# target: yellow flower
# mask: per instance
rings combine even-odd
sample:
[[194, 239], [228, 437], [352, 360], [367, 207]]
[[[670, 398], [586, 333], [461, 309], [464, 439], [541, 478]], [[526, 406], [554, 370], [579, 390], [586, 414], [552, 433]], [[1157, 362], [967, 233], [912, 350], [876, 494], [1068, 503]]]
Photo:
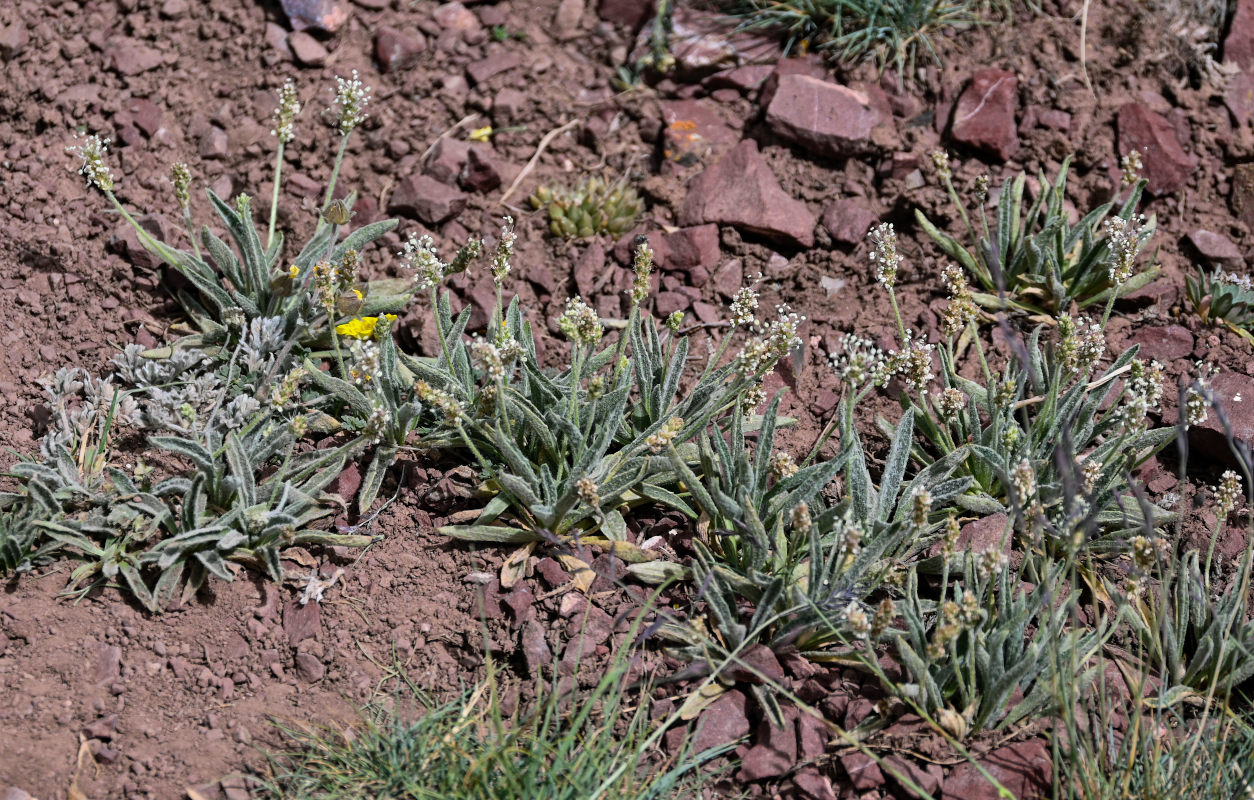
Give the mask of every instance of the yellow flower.
[[[338, 325], [335, 330], [338, 334], [359, 339], [374, 338], [375, 330], [379, 317], [363, 317], [354, 319], [346, 323]], [[387, 321], [392, 322], [397, 318], [395, 314], [383, 315]]]
[[469, 139], [480, 142], [488, 142], [494, 132], [493, 127], [489, 125], [473, 130], [469, 135]]
[[289, 274], [290, 278], [294, 279], [298, 277], [300, 273], [300, 268], [294, 264], [289, 267]]

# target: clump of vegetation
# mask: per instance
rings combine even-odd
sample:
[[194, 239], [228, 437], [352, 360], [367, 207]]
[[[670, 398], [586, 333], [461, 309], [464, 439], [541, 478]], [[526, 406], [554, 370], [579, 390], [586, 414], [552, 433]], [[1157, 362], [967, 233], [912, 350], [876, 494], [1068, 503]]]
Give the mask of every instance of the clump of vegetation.
[[[235, 249], [204, 226], [197, 237], [191, 226], [188, 169], [178, 164], [172, 172], [175, 194], [193, 243], [190, 251], [173, 248], [148, 234], [114, 196], [106, 140], [92, 136], [72, 149], [81, 159], [80, 173], [133, 225], [145, 247], [187, 278], [197, 294], [181, 292], [179, 298], [200, 332], [153, 351], [130, 345], [114, 359], [114, 375], [98, 378], [81, 369], [61, 369], [46, 385], [52, 420], [37, 455], [22, 460], [10, 469], [18, 489], [0, 495], [0, 509], [9, 523], [0, 546], [7, 568], [23, 570], [57, 555], [72, 555], [83, 562], [70, 573], [69, 590], [79, 595], [101, 585], [122, 585], [150, 611], [159, 612], [193, 595], [210, 575], [232, 581], [235, 564], [249, 565], [281, 581], [280, 550], [294, 545], [325, 544], [364, 546], [372, 537], [329, 533], [316, 524], [336, 511], [335, 500], [323, 492], [348, 461], [374, 444], [372, 405], [361, 424], [344, 426], [324, 412], [328, 399], [305, 389], [316, 368], [308, 359], [333, 356], [344, 375], [344, 349], [369, 361], [364, 345], [342, 348], [338, 332], [352, 327], [359, 313], [403, 307], [413, 290], [373, 293], [357, 280], [358, 250], [396, 226], [394, 220], [363, 227], [337, 242], [339, 229], [350, 220], [352, 199], [332, 201], [334, 184], [349, 136], [365, 117], [370, 92], [355, 77], [338, 82], [336, 121], [342, 140], [315, 235], [288, 268], [279, 266], [283, 237], [274, 230], [274, 203], [265, 245], [252, 219], [251, 199], [241, 194], [232, 206], [209, 191], [208, 196]], [[274, 134], [279, 141], [276, 180], [300, 105], [290, 83], [281, 92]], [[160, 457], [157, 467], [118, 452], [118, 442], [127, 434], [140, 434]], [[340, 431], [341, 439], [322, 449], [310, 448], [307, 436]]]
[[562, 694], [556, 685], [541, 685], [537, 701], [508, 715], [502, 709], [502, 689], [494, 672], [478, 687], [447, 703], [435, 703], [407, 679], [390, 700], [367, 708], [359, 725], [347, 730], [279, 725], [289, 740], [289, 751], [270, 756], [271, 774], [262, 796], [290, 800], [334, 800], [338, 798], [385, 797], [400, 800], [514, 800], [518, 798], [657, 800], [701, 795], [702, 765], [731, 746], [695, 754], [686, 745], [675, 758], [663, 759], [657, 748], [663, 728], [651, 724], [648, 691], [628, 694], [626, 659], [619, 655], [591, 689]]
[[1217, 269], [1210, 273], [1200, 267], [1197, 276], [1185, 276], [1187, 299], [1203, 324], [1225, 327], [1250, 342], [1254, 344], [1254, 285], [1249, 277]]
[[554, 236], [565, 238], [586, 238], [603, 233], [619, 236], [633, 228], [637, 217], [644, 210], [643, 202], [633, 187], [621, 180], [611, 184], [592, 176], [573, 188], [539, 186], [529, 199], [533, 209], [545, 211], [549, 218], [549, 227]]
[[1160, 271], [1156, 266], [1134, 272], [1134, 263], [1156, 228], [1155, 219], [1138, 216], [1135, 211], [1146, 182], [1139, 179], [1140, 157], [1134, 153], [1124, 159], [1123, 183], [1130, 189], [1113, 216], [1117, 198], [1092, 210], [1074, 224], [1069, 221], [1065, 193], [1070, 158], [1066, 159], [1052, 183], [1041, 173], [1035, 199], [1024, 209], [1026, 173], [1007, 180], [1000, 190], [995, 218], [991, 222], [985, 208], [989, 195], [988, 176], [979, 176], [972, 194], [979, 217], [970, 214], [954, 186], [948, 157], [943, 151], [932, 154], [936, 170], [966, 231], [966, 243], [938, 229], [920, 210], [915, 217], [926, 233], [973, 277], [979, 289], [971, 297], [982, 309], [1022, 311], [1045, 323], [1058, 314], [1102, 304], [1109, 306], [1118, 295], [1130, 293], [1152, 281]]
[[[1054, 762], [1069, 764], [1058, 787], [1058, 796], [1070, 800], [1224, 800], [1254, 795], [1254, 777], [1247, 766], [1254, 761], [1254, 720], [1248, 712], [1197, 721], [1174, 709], [1158, 709], [1141, 714], [1130, 704], [1110, 701], [1111, 687], [1098, 692], [1097, 702], [1081, 702], [1069, 707], [1054, 739]], [[1123, 716], [1128, 720], [1128, 730], [1116, 730], [1115, 721]], [[1131, 698], [1154, 705], [1158, 699], [1152, 695]]]
[[[502, 587], [519, 581], [537, 548], [546, 547], [571, 571], [573, 589], [589, 591], [594, 575], [582, 551], [591, 546], [624, 560], [629, 578], [692, 598], [687, 611], [653, 609], [645, 641], [659, 641], [701, 682], [656, 728], [644, 693], [631, 711], [624, 705], [626, 662], [620, 653], [588, 697], [550, 693], [507, 719], [492, 682], [446, 706], [425, 701], [417, 721], [400, 706], [379, 707], [354, 737], [289, 728], [297, 750], [275, 760], [272, 791], [295, 797], [663, 797], [694, 790], [699, 753], [641, 771], [664, 727], [693, 717], [733, 686], [746, 687], [771, 723], [784, 724], [783, 701], [802, 702], [761, 668], [786, 657], [851, 666], [877, 679], [887, 698], [859, 736], [908, 707], [959, 746], [972, 734], [1061, 717], [1071, 758], [1109, 770], [1111, 779], [1067, 785], [1074, 796], [1137, 796], [1129, 789], [1182, 773], [1181, 748], [1156, 735], [1155, 748], [1109, 746], [1075, 718], [1078, 696], [1104, 681], [1103, 657], [1117, 651], [1122, 674], [1163, 688], [1127, 713], [1173, 714], [1199, 737], [1246, 702], [1254, 669], [1254, 627], [1245, 604], [1254, 570], [1254, 536], [1240, 559], [1184, 547], [1168, 503], [1155, 504], [1130, 475], [1174, 436], [1151, 425], [1165, 388], [1162, 366], [1107, 349], [1105, 334], [1116, 298], [1154, 277], [1138, 260], [1155, 224], [1134, 215], [1143, 184], [1127, 159], [1129, 193], [1070, 224], [1064, 202], [1067, 162], [1023, 214], [1024, 175], [1005, 184], [991, 227], [981, 182], [977, 222], [959, 204], [945, 156], [935, 162], [970, 236], [966, 245], [918, 219], [955, 263], [941, 273], [949, 295], [936, 343], [905, 328], [896, 290], [903, 259], [891, 224], [871, 231], [871, 264], [893, 307], [897, 346], [890, 354], [850, 333], [830, 359], [842, 392], [831, 419], [803, 458], [779, 447], [781, 395], [766, 404], [765, 377], [800, 347], [803, 318], [784, 305], [763, 316], [754, 285], [735, 291], [723, 340], [690, 371], [691, 347], [678, 314], [658, 320], [645, 311], [653, 262], [647, 244], [636, 249], [629, 318], [605, 321], [580, 297], [569, 297], [553, 325], [567, 344], [558, 367], [540, 363], [536, 339], [549, 331], [505, 293], [516, 234], [508, 217], [494, 241], [471, 240], [446, 262], [430, 237], [410, 235], [398, 255], [408, 277], [383, 284], [362, 281], [361, 250], [397, 226], [391, 220], [351, 229], [353, 195], [335, 201], [334, 184], [349, 136], [365, 117], [369, 91], [355, 78], [338, 84], [340, 147], [312, 239], [288, 259], [272, 206], [264, 240], [248, 197], [208, 198], [226, 238], [191, 225], [188, 170], [174, 170], [175, 194], [193, 244], [185, 251], [153, 239], [115, 198], [103, 139], [79, 145], [83, 173], [137, 229], [142, 243], [190, 282], [179, 298], [196, 332], [154, 350], [126, 347], [105, 377], [65, 368], [46, 382], [51, 421], [38, 451], [11, 467], [12, 491], [0, 494], [0, 570], [21, 571], [70, 555], [72, 593], [119, 585], [154, 613], [186, 601], [211, 576], [230, 581], [242, 565], [282, 580], [281, 554], [290, 545], [367, 545], [370, 536], [330, 533], [323, 522], [348, 504], [325, 490], [351, 460], [365, 464], [356, 513], [372, 509], [397, 458], [416, 449], [477, 467], [476, 508], [460, 509], [440, 532], [456, 540], [514, 544], [501, 569]], [[540, 189], [532, 199], [559, 237], [624, 232], [641, 209], [633, 190], [592, 179], [571, 193]], [[1190, 282], [1189, 296], [1202, 319], [1248, 333], [1249, 284], [1219, 273]], [[486, 260], [497, 293], [482, 333], [468, 333], [470, 308], [456, 309], [443, 281]], [[894, 382], [902, 414], [878, 421], [887, 446], [881, 463], [867, 454], [854, 420], [871, 393]], [[403, 352], [392, 330], [397, 316], [416, 296], [432, 316], [438, 349], [426, 356]], [[1216, 491], [1216, 541], [1250, 486], [1248, 452], [1234, 446], [1244, 477], [1226, 473]], [[638, 539], [639, 512], [664, 513], [693, 527], [690, 542]], [[276, 117], [276, 186], [299, 103], [287, 85]], [[1230, 751], [1183, 738], [1215, 760], [1249, 754], [1248, 728], [1232, 724]], [[1184, 392], [1184, 426], [1207, 415], [1205, 376]], [[965, 520], [1000, 528], [977, 550], [959, 547]], [[982, 336], [991, 311], [1004, 328], [1007, 353], [987, 353]], [[123, 436], [143, 437], [155, 459], [123, 454]], [[1221, 776], [1208, 785], [1249, 789]]]
[[892, 63], [900, 76], [914, 73], [919, 51], [934, 60], [938, 59], [932, 40], [946, 30], [962, 29], [982, 24], [993, 14], [1007, 15], [1012, 5], [1004, 0], [791, 0], [728, 0], [722, 4], [728, 12], [742, 18], [741, 27], [747, 29], [764, 28], [782, 31], [786, 37], [786, 49], [805, 51], [811, 48], [828, 51], [837, 59], [849, 62], [871, 57], [882, 68]]

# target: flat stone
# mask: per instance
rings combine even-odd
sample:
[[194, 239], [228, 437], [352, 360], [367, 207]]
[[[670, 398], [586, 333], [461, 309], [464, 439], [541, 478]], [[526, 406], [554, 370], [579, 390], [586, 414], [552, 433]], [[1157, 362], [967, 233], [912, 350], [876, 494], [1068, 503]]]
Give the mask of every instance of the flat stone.
[[772, 132], [781, 138], [817, 155], [832, 158], [842, 158], [870, 150], [872, 130], [882, 121], [880, 113], [872, 106], [866, 94], [844, 86], [801, 74], [791, 74], [782, 77], [766, 111], [766, 121]]
[[709, 90], [714, 91], [725, 89], [733, 89], [743, 93], [750, 93], [761, 87], [774, 72], [774, 67], [770, 65], [746, 65], [715, 73], [704, 80], [702, 85]]
[[423, 167], [423, 172], [436, 180], [450, 185], [458, 180], [469, 158], [470, 143], [459, 139], [447, 137], [437, 142], [427, 162]]
[[215, 126], [211, 126], [200, 136], [198, 151], [201, 158], [208, 160], [225, 158], [228, 153], [228, 137], [226, 131]]
[[530, 674], [534, 676], [540, 675], [543, 669], [552, 664], [552, 652], [547, 642], [544, 626], [534, 620], [530, 620], [524, 625], [521, 639], [524, 661]]
[[689, 307], [691, 301], [687, 296], [679, 292], [671, 291], [662, 291], [653, 295], [654, 310], [657, 315], [664, 318], [675, 312], [685, 312]]
[[700, 714], [691, 744], [691, 752], [698, 753], [708, 749], [734, 743], [748, 735], [751, 730], [747, 715], [747, 697], [737, 689], [726, 692]]
[[349, 9], [345, 0], [281, 0], [281, 5], [294, 30], [301, 31], [307, 29], [312, 29], [328, 33], [335, 33], [348, 20]]
[[583, 0], [561, 0], [553, 16], [553, 30], [560, 37], [568, 37], [578, 32], [585, 8]]
[[482, 193], [492, 191], [500, 187], [503, 181], [503, 172], [500, 163], [488, 148], [480, 147], [471, 147], [468, 152], [467, 161], [459, 177], [459, 182], [462, 188], [468, 191]]
[[764, 645], [758, 644], [750, 647], [740, 654], [739, 660], [743, 664], [733, 663], [727, 667], [726, 675], [733, 680], [754, 684], [760, 684], [768, 682], [778, 683], [784, 680], [784, 671], [772, 650]]
[[1244, 71], [1254, 67], [1254, 3], [1250, 0], [1238, 0], [1223, 43], [1223, 63], [1233, 64]]
[[408, 33], [389, 27], [383, 27], [376, 32], [374, 40], [375, 56], [381, 71], [386, 74], [407, 69], [417, 63], [419, 59], [426, 49], [426, 41], [419, 33]]
[[307, 652], [300, 652], [295, 656], [296, 673], [303, 680], [309, 683], [320, 681], [325, 675], [325, 666], [318, 658]]
[[457, 189], [425, 175], [408, 176], [400, 182], [389, 201], [388, 214], [398, 214], [417, 219], [429, 225], [439, 225], [453, 218], [466, 208], [467, 196]]
[[[693, 81], [729, 67], [749, 63], [759, 63], [778, 56], [778, 42], [773, 36], [756, 31], [737, 31], [727, 24], [725, 14], [681, 4], [675, 7], [671, 19], [671, 28], [668, 43], [675, 60], [675, 75], [680, 80]], [[636, 52], [641, 52], [651, 34], [650, 26], [645, 25], [638, 34]]]
[[1147, 190], [1153, 194], [1160, 195], [1174, 193], [1187, 184], [1196, 165], [1196, 158], [1185, 152], [1176, 135], [1175, 129], [1167, 119], [1142, 104], [1133, 102], [1122, 106], [1117, 113], [1117, 128], [1119, 149], [1122, 154], [1135, 151], [1141, 154], [1143, 165], [1142, 175], [1147, 182]]
[[283, 616], [283, 628], [288, 637], [290, 646], [294, 648], [306, 639], [317, 638], [320, 631], [320, 607], [318, 603], [312, 601], [304, 605], [300, 604], [296, 598], [292, 598], [284, 605]]
[[96, 646], [96, 655], [94, 677], [94, 683], [105, 683], [118, 680], [120, 676], [121, 649], [116, 646], [101, 643]]
[[653, 0], [600, 0], [597, 7], [597, 14], [602, 20], [627, 27], [634, 30], [653, 14]]
[[710, 223], [731, 225], [743, 230], [792, 245], [807, 248], [813, 245], [816, 220], [805, 204], [786, 194], [758, 150], [757, 144], [752, 140], [743, 140], [724, 157], [690, 181], [686, 197], [678, 214], [680, 225], [691, 226]]
[[1232, 186], [1229, 200], [1239, 220], [1245, 223], [1249, 226], [1254, 227], [1254, 162], [1238, 163], [1233, 168]]
[[699, 267], [710, 271], [718, 264], [720, 253], [719, 231], [717, 225], [711, 224], [693, 227], [684, 228], [664, 236], [666, 252], [665, 263], [658, 265], [668, 269], [689, 272]]
[[830, 779], [820, 773], [818, 769], [812, 766], [806, 766], [799, 770], [792, 778], [793, 782], [806, 798], [810, 800], [837, 800], [838, 796], [835, 791]]
[[341, 472], [328, 488], [331, 493], [337, 494], [347, 502], [351, 502], [355, 498], [362, 483], [362, 477], [359, 468], [355, 462], [350, 462]]
[[879, 216], [865, 207], [861, 201], [841, 197], [831, 203], [822, 211], [821, 224], [835, 242], [848, 245], [856, 245], [864, 241], [870, 228], [879, 222]]
[[1254, 3], [1249, 0], [1239, 0], [1229, 23], [1229, 29], [1223, 43], [1223, 60], [1225, 64], [1234, 66], [1240, 71], [1230, 77], [1225, 95], [1225, 102], [1239, 125], [1248, 121], [1254, 111]]
[[1177, 324], [1163, 327], [1140, 327], [1129, 339], [1127, 344], [1139, 346], [1138, 358], [1151, 359], [1169, 365], [1172, 361], [1190, 356], [1193, 351], [1195, 343], [1193, 335], [1188, 329]]
[[7, 61], [16, 57], [24, 51], [29, 41], [28, 29], [23, 20], [19, 19], [12, 23], [0, 28], [0, 59]]
[[746, 783], [784, 775], [797, 763], [797, 739], [795, 729], [795, 708], [789, 707], [786, 711], [783, 727], [775, 728], [767, 718], [759, 723], [755, 744], [741, 758], [741, 769], [736, 777]]
[[1041, 127], [1065, 132], [1069, 131], [1071, 125], [1072, 117], [1068, 112], [1055, 109], [1049, 109], [1041, 112], [1038, 118], [1038, 122]]
[[108, 57], [114, 69], [124, 76], [131, 76], [140, 74], [160, 66], [164, 61], [164, 56], [159, 50], [131, 40], [119, 40], [108, 48]]
[[740, 133], [729, 126], [713, 105], [703, 100], [679, 100], [666, 103], [663, 108], [663, 157], [685, 166], [707, 161], [720, 156], [741, 140]]
[[150, 138], [160, 130], [163, 116], [162, 109], [151, 100], [146, 98], [133, 98], [115, 118], [119, 124], [128, 124], [133, 125], [142, 132], [144, 136]]
[[[1039, 800], [1048, 796], [1053, 774], [1048, 745], [1042, 739], [1030, 739], [997, 749], [981, 758], [979, 765], [1018, 800]], [[963, 762], [954, 767], [945, 778], [940, 797], [944, 800], [997, 800], [1002, 796], [997, 788], [971, 763]]]
[[266, 55], [272, 60], [266, 63], [273, 63], [275, 59], [290, 60], [294, 58], [291, 48], [288, 42], [288, 32], [279, 24], [272, 22], [267, 22], [265, 29], [264, 38], [267, 45], [275, 51]]
[[482, 27], [480, 20], [474, 13], [470, 11], [460, 2], [449, 2], [437, 7], [431, 16], [441, 29], [455, 31], [462, 33], [477, 30]]
[[520, 120], [522, 111], [529, 101], [527, 95], [518, 89], [508, 87], [500, 90], [493, 99], [492, 110], [493, 121], [499, 127], [509, 126]]
[[[943, 780], [943, 773], [940, 765], [932, 764], [922, 765], [912, 759], [893, 753], [884, 756], [884, 763], [897, 773], [908, 779], [925, 792], [927, 797], [933, 797], [941, 788]], [[891, 771], [889, 774], [900, 787], [905, 796], [912, 798], [925, 796], [920, 795], [909, 789], [904, 781], [897, 779]]]
[[330, 55], [327, 49], [314, 37], [304, 31], [295, 31], [287, 36], [287, 43], [295, 59], [301, 64], [307, 66], [320, 66], [325, 65]]
[[113, 739], [117, 729], [120, 717], [116, 714], [111, 714], [86, 725], [82, 729], [83, 735], [90, 739], [95, 739], [103, 741], [108, 741]]
[[[1199, 425], [1191, 426], [1188, 432], [1188, 439], [1191, 449], [1190, 458], [1209, 458], [1225, 466], [1236, 462], [1228, 444], [1229, 431], [1234, 439], [1248, 447], [1254, 446], [1254, 379], [1244, 374], [1225, 370], [1210, 380], [1211, 393], [1218, 408], [1209, 408], [1206, 420]], [[1177, 417], [1173, 409], [1164, 413], [1163, 420], [1165, 424], [1174, 424]]]
[[1227, 237], [1221, 234], [1206, 230], [1196, 230], [1186, 236], [1189, 242], [1210, 264], [1232, 269], [1243, 267], [1245, 260], [1240, 249]]
[[466, 69], [466, 74], [474, 85], [482, 84], [495, 76], [515, 69], [523, 64], [520, 56], [512, 52], [498, 49], [486, 58], [470, 64]]
[[884, 784], [884, 776], [875, 760], [860, 751], [855, 751], [839, 757], [842, 766], [846, 773], [853, 788], [861, 792], [869, 791]]
[[[954, 551], [960, 553], [968, 549], [978, 554], [991, 549], [1001, 549], [1008, 518], [1006, 514], [1000, 512], [962, 525]], [[928, 549], [928, 556], [933, 557], [941, 554], [943, 546], [941, 542], [937, 542]]]
[[1018, 81], [1013, 72], [997, 69], [981, 69], [974, 73], [969, 84], [959, 97], [954, 109], [950, 132], [955, 140], [1006, 161], [1018, 152], [1019, 142], [1015, 118], [1018, 99]]
[[180, 18], [186, 14], [190, 7], [188, 0], [165, 0], [160, 9], [161, 16], [167, 19], [176, 19]]

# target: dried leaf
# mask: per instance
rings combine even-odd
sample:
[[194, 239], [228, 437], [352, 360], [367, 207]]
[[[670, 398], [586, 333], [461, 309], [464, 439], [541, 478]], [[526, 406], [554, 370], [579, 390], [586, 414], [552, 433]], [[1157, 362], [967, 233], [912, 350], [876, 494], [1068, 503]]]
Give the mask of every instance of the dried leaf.
[[572, 582], [577, 590], [587, 593], [596, 579], [596, 573], [583, 561], [568, 554], [558, 554], [557, 559], [571, 574]]
[[512, 553], [503, 563], [500, 576], [500, 584], [502, 589], [511, 589], [529, 573], [530, 558], [537, 542], [529, 542]]
[[708, 707], [723, 694], [728, 690], [718, 683], [711, 682], [703, 685], [696, 691], [689, 695], [679, 709], [679, 718], [685, 721], [689, 721], [696, 718], [704, 709]]

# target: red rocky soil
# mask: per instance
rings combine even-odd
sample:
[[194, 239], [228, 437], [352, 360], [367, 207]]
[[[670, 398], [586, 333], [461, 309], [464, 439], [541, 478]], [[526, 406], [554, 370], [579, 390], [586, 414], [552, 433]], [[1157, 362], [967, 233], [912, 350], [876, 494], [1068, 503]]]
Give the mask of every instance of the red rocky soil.
[[[275, 89], [291, 75], [307, 105], [289, 154], [280, 224], [298, 238], [310, 232], [335, 145], [324, 114], [335, 77], [356, 69], [375, 90], [368, 121], [350, 148], [340, 185], [359, 190], [358, 223], [399, 214], [403, 233], [429, 230], [447, 253], [472, 235], [491, 235], [539, 183], [628, 175], [651, 203], [638, 232], [649, 235], [662, 270], [652, 301], [657, 314], [686, 311], [690, 323], [718, 323], [731, 293], [761, 272], [765, 307], [785, 301], [807, 317], [803, 358], [783, 368], [773, 388], [790, 387], [783, 412], [801, 421], [789, 435], [798, 449], [809, 443], [837, 399], [825, 358], [844, 331], [891, 343], [889, 307], [867, 268], [864, 233], [880, 219], [897, 223], [908, 262], [899, 284], [907, 325], [935, 337], [941, 295], [939, 254], [911, 224], [914, 207], [949, 221], [948, 205], [930, 177], [929, 151], [949, 148], [959, 188], [990, 171], [995, 186], [1021, 169], [1053, 175], [1063, 156], [1077, 153], [1067, 197], [1081, 211], [1110, 197], [1122, 152], [1142, 150], [1152, 197], [1143, 210], [1158, 216], [1162, 278], [1123, 303], [1111, 329], [1112, 349], [1136, 343], [1178, 375], [1202, 358], [1222, 368], [1215, 383], [1241, 436], [1254, 437], [1254, 353], [1233, 334], [1199, 328], [1182, 301], [1183, 277], [1200, 258], [1243, 270], [1254, 216], [1254, 145], [1248, 120], [1254, 83], [1254, 2], [1241, 0], [1222, 56], [1236, 71], [1226, 86], [1190, 79], [1188, 64], [1137, 0], [1092, 5], [1086, 54], [1079, 53], [1078, 0], [1046, 1], [1046, 14], [941, 39], [942, 68], [929, 64], [903, 82], [865, 67], [835, 69], [814, 57], [780, 61], [777, 42], [743, 35], [683, 2], [676, 18], [677, 73], [652, 87], [621, 95], [609, 83], [649, 12], [645, 0], [550, 0], [467, 4], [393, 0], [300, 0], [290, 21], [277, 3], [169, 0], [15, 0], [0, 7], [0, 149], [0, 343], [0, 446], [33, 451], [44, 412], [38, 378], [66, 364], [102, 370], [119, 345], [159, 342], [179, 316], [157, 268], [101, 197], [87, 190], [66, 150], [76, 129], [111, 136], [119, 197], [168, 240], [180, 241], [167, 174], [171, 162], [187, 161], [197, 181], [221, 195], [270, 196]], [[586, 599], [560, 590], [566, 579], [550, 559], [507, 594], [495, 581], [504, 553], [455, 547], [432, 532], [452, 510], [467, 473], [410, 464], [396, 502], [372, 524], [386, 538], [366, 553], [293, 553], [289, 574], [345, 570], [322, 604], [297, 605], [297, 589], [250, 577], [213, 585], [189, 606], [152, 618], [107, 590], [74, 602], [59, 596], [69, 570], [65, 564], [6, 582], [0, 600], [0, 798], [120, 798], [249, 797], [246, 774], [280, 741], [267, 718], [334, 724], [384, 687], [395, 662], [438, 696], [480, 677], [485, 645], [521, 673], [556, 659], [567, 675], [620, 640], [631, 595], [604, 578]], [[708, 715], [701, 746], [751, 734], [735, 784], [807, 799], [898, 797], [896, 784], [862, 755], [827, 747], [825, 733], [804, 715], [779, 732], [762, 723], [741, 692], [730, 692]], [[606, 317], [622, 317], [631, 237], [570, 244], [548, 238], [544, 220], [522, 211], [513, 277], [523, 302], [550, 321], [566, 296], [581, 292]], [[880, 695], [856, 675], [763, 656], [763, 664], [840, 725], [856, 725]], [[940, 797], [992, 798], [973, 770], [941, 755], [925, 762], [905, 754], [930, 751], [927, 733], [902, 718], [882, 742], [898, 767]], [[1036, 797], [1049, 776], [1047, 749], [1029, 731], [984, 758], [985, 766], [1023, 797]], [[1216, 430], [1195, 429], [1193, 469], [1209, 477], [1224, 454]], [[482, 311], [493, 299], [484, 274], [454, 279], [459, 296]], [[572, 120], [508, 200], [499, 201], [548, 131]], [[395, 233], [365, 263], [374, 276], [394, 274]], [[1149, 466], [1144, 476], [1155, 493], [1175, 491], [1174, 465]], [[415, 348], [428, 339], [418, 308], [401, 328]], [[492, 143], [467, 142], [467, 131], [492, 124]], [[204, 220], [208, 204], [196, 194], [193, 209]], [[336, 488], [351, 495], [351, 471]]]

